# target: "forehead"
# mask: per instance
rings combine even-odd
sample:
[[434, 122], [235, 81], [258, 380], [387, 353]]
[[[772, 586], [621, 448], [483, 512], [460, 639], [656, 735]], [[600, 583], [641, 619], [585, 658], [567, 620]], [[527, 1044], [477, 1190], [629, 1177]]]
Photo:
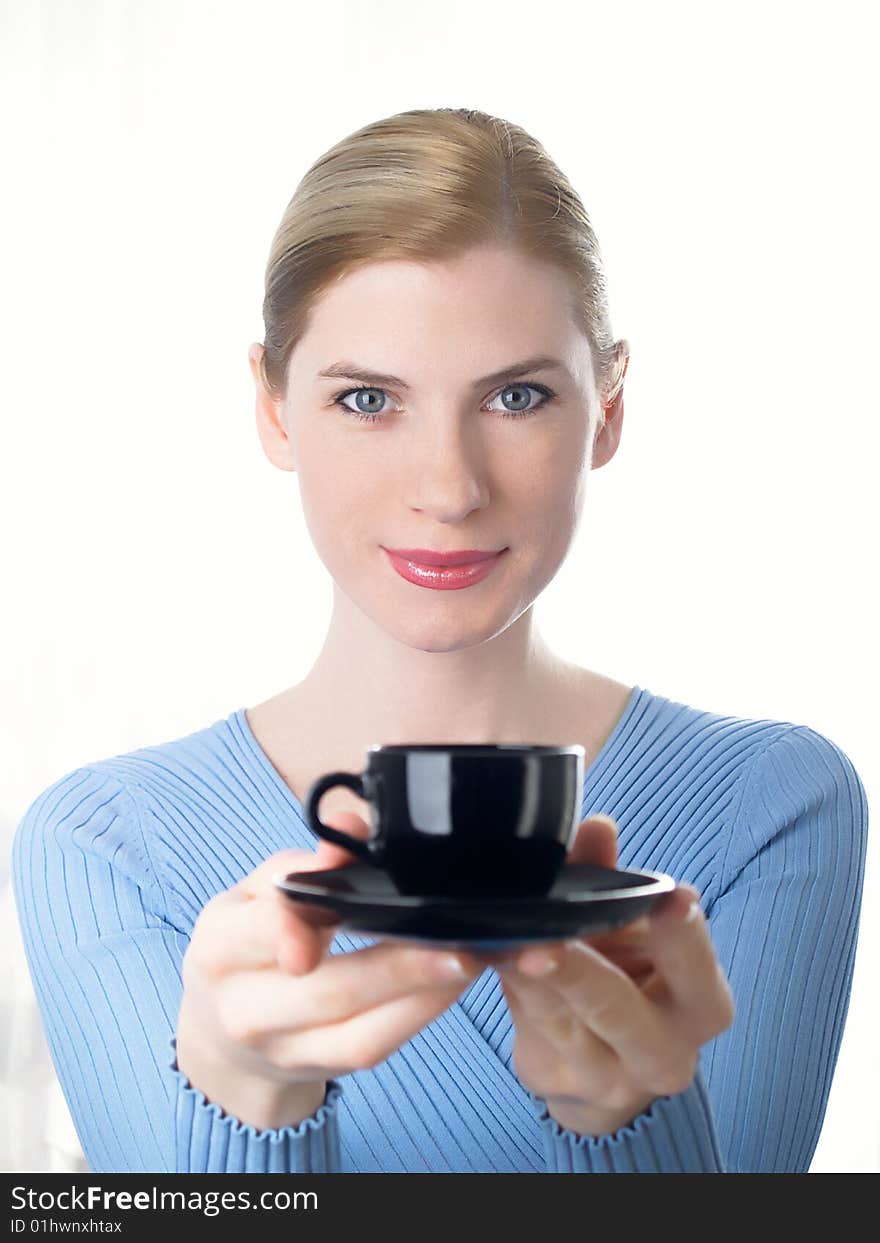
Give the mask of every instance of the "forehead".
[[344, 275], [322, 292], [314, 305], [308, 328], [290, 361], [315, 373], [339, 356], [353, 357], [372, 368], [426, 379], [460, 371], [463, 378], [472, 378], [517, 359], [543, 353], [561, 358], [575, 377], [592, 375], [588, 341], [573, 318], [573, 284], [558, 267], [496, 247], [483, 247], [446, 261], [387, 260], [366, 264]]

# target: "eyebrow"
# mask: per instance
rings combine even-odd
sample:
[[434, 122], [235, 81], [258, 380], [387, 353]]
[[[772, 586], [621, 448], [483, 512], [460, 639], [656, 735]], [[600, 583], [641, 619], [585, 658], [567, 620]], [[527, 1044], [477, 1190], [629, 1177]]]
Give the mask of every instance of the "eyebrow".
[[[561, 360], [545, 355], [538, 355], [512, 364], [473, 382], [472, 386], [474, 390], [530, 372], [541, 370], [557, 370], [563, 372], [571, 378], [568, 369]], [[410, 387], [404, 380], [393, 375], [380, 373], [348, 360], [344, 360], [331, 365], [316, 374], [320, 377], [354, 379], [374, 385], [392, 385], [407, 391]]]

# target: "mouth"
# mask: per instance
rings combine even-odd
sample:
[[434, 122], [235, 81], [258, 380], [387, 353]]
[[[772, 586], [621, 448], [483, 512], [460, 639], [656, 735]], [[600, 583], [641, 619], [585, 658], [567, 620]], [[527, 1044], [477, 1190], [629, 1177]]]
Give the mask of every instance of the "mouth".
[[442, 567], [472, 564], [500, 555], [506, 549], [494, 550], [468, 550], [446, 551], [412, 548], [384, 549], [390, 554], [402, 559], [408, 560], [417, 564]]
[[496, 552], [477, 550], [464, 550], [452, 553], [441, 553], [430, 550], [411, 549], [407, 550], [392, 550], [382, 547], [392, 566], [401, 577], [417, 586], [443, 590], [458, 589], [474, 585], [488, 577], [507, 551], [506, 547]]

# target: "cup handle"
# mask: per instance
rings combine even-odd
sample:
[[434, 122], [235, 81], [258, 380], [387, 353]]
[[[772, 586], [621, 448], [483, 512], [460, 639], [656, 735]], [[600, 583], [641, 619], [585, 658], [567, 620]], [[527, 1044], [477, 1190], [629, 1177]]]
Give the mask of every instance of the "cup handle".
[[326, 791], [335, 786], [343, 786], [352, 790], [358, 797], [367, 800], [362, 775], [340, 771], [326, 774], [319, 778], [310, 786], [306, 798], [306, 811], [308, 822], [315, 833], [325, 839], [343, 847], [368, 863], [375, 865], [379, 863], [380, 848], [373, 844], [375, 838], [365, 842], [346, 833], [328, 826], [321, 821], [318, 811], [319, 802]]

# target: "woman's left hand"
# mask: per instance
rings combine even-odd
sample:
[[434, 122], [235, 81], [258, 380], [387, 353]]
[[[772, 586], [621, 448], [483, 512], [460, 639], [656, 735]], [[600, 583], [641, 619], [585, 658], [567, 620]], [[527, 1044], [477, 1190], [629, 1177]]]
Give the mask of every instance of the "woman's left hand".
[[[700, 895], [691, 885], [680, 885], [633, 923], [600, 935], [527, 947], [510, 960], [494, 961], [515, 1026], [514, 1069], [525, 1088], [546, 1101], [548, 1112], [564, 1129], [593, 1136], [613, 1133], [642, 1113], [659, 1096], [674, 1096], [689, 1087], [697, 1068], [700, 1047], [731, 1026], [735, 1011], [731, 989], [715, 954], [706, 918], [698, 906]], [[565, 863], [594, 863], [606, 867], [617, 867], [617, 823], [609, 816], [593, 816], [581, 822]]]

